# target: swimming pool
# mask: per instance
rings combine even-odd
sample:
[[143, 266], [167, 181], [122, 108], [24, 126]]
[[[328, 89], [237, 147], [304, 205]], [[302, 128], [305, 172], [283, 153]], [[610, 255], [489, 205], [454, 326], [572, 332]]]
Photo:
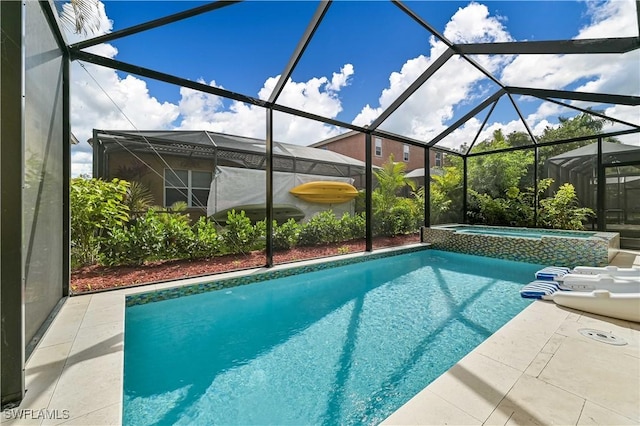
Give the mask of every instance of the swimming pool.
[[415, 252], [179, 298], [127, 307], [125, 317], [124, 423], [130, 425], [163, 424], [377, 424], [450, 367], [530, 303], [519, 297], [519, 288], [530, 280], [541, 266], [432, 250]]
[[618, 252], [620, 242], [619, 233], [520, 228], [467, 225], [440, 225], [422, 229], [422, 241], [431, 244], [434, 249], [540, 264], [571, 267], [580, 266], [606, 266]]

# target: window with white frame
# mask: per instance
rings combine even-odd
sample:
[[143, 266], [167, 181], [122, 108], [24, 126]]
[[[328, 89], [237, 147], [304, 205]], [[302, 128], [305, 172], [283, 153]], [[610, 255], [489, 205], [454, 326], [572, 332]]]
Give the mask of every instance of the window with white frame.
[[403, 150], [403, 159], [406, 163], [407, 162], [409, 161], [410, 149], [409, 145], [405, 144], [404, 143]]
[[206, 208], [211, 183], [214, 173], [206, 171], [178, 170], [164, 169], [164, 206], [169, 207], [176, 202], [181, 201], [185, 202], [190, 207]]
[[382, 156], [382, 139], [380, 138], [375, 138], [375, 156], [380, 157]]
[[442, 167], [442, 160], [443, 156], [442, 152], [435, 152], [435, 167]]

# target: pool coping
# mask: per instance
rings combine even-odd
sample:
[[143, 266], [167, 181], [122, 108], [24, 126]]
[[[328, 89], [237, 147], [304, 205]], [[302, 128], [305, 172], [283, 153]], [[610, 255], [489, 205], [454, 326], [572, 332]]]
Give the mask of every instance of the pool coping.
[[[26, 375], [27, 394], [17, 410], [31, 410], [31, 415], [44, 413], [53, 418], [11, 419], [3, 415], [1, 424], [122, 424], [124, 348], [124, 323], [125, 301], [127, 296], [154, 291], [161, 292], [173, 287], [194, 285], [212, 280], [229, 279], [268, 272], [265, 267], [253, 270], [234, 272], [213, 277], [203, 277], [141, 287], [128, 288], [111, 292], [77, 296], [68, 299], [27, 362]], [[632, 334], [627, 338], [634, 342], [632, 357], [640, 358], [640, 324], [607, 319], [560, 308], [546, 302], [534, 302], [482, 344], [387, 419], [385, 423], [422, 424], [429, 421], [441, 424], [446, 422], [476, 424], [492, 419], [501, 411], [497, 409], [515, 385], [505, 388], [494, 406], [484, 409], [483, 413], [490, 413], [485, 420], [477, 418], [478, 413], [469, 413], [468, 402], [458, 402], [443, 390], [459, 365], [466, 365], [478, 356], [486, 362], [492, 347], [504, 350], [504, 334], [523, 323], [538, 337], [536, 341], [527, 345], [530, 361], [522, 361], [523, 356], [515, 356], [523, 364], [516, 368], [509, 359], [492, 360], [512, 372], [517, 384], [525, 376], [530, 377], [533, 370], [545, 371], [537, 365], [549, 360], [548, 347], [566, 322], [603, 322]], [[365, 261], [372, 255], [398, 251], [398, 247], [369, 253], [360, 253], [290, 265], [278, 265], [278, 269], [296, 268], [348, 258], [363, 257]], [[637, 387], [640, 374], [628, 378]], [[425, 249], [423, 244], [400, 248], [405, 249]], [[638, 424], [640, 417], [621, 417]], [[457, 383], [458, 389], [465, 389], [464, 384]], [[438, 415], [437, 420], [424, 415]], [[612, 365], [616, 365], [616, 359], [609, 359]], [[619, 415], [621, 411], [609, 410]], [[626, 351], [624, 357], [630, 357]]]

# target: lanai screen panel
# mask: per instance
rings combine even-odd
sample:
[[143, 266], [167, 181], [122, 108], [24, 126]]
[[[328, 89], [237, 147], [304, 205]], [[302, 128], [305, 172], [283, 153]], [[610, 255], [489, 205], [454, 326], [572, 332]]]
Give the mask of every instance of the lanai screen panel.
[[63, 58], [39, 2], [26, 2], [25, 72], [24, 127], [23, 251], [25, 292], [25, 342], [29, 342], [54, 308], [63, 295], [64, 238], [63, 229], [63, 114]]

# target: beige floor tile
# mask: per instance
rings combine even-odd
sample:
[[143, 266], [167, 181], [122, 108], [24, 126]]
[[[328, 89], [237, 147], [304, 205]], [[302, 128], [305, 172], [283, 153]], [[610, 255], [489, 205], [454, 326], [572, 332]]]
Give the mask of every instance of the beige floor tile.
[[540, 352], [534, 359], [531, 363], [527, 368], [524, 373], [533, 377], [538, 377], [539, 375], [546, 366], [551, 358], [552, 358], [553, 354], [551, 353]]
[[495, 334], [478, 346], [476, 350], [481, 354], [521, 371], [524, 372], [553, 335], [561, 320], [552, 316], [547, 317], [537, 313], [522, 315], [524, 312], [517, 316], [517, 321], [512, 321], [503, 327]]
[[113, 322], [124, 322], [124, 313], [125, 309], [123, 301], [120, 301], [111, 305], [103, 305], [97, 306], [89, 305], [89, 306], [81, 324], [81, 328], [90, 327]]
[[570, 338], [565, 340], [554, 356], [539, 376], [541, 380], [566, 390], [574, 394], [619, 413], [636, 421], [640, 421], [640, 364], [637, 358], [625, 355], [620, 346], [614, 346], [596, 342], [587, 342], [576, 339]]
[[479, 354], [473, 353], [467, 356], [447, 372], [438, 378], [429, 386], [429, 390], [479, 420], [484, 421], [516, 382], [522, 373], [515, 369]]
[[37, 347], [43, 347], [56, 345], [73, 341], [77, 333], [89, 305], [84, 303], [71, 304], [68, 306], [65, 304], [57, 315], [39, 343]]
[[109, 322], [111, 323], [102, 324], [92, 327], [81, 328], [71, 348], [68, 365], [89, 359], [112, 353], [122, 352], [124, 343], [124, 322]]
[[392, 415], [383, 421], [380, 425], [480, 425], [481, 422], [467, 414], [452, 404], [449, 403], [432, 392], [428, 390], [423, 390]]
[[552, 335], [548, 342], [545, 345], [542, 349], [541, 352], [547, 354], [554, 354], [561, 345], [564, 340], [567, 337], [562, 335], [556, 333], [556, 334]]
[[84, 426], [89, 425], [96, 426], [119, 425], [122, 423], [121, 412], [122, 414], [122, 404], [117, 403], [82, 416], [78, 417], [59, 423], [59, 424], [70, 425], [79, 425]]
[[[112, 405], [122, 403], [122, 384], [123, 354], [119, 352], [85, 360], [65, 367], [50, 402], [49, 409], [67, 410], [72, 418], [77, 418]], [[51, 424], [56, 422], [45, 422], [42, 424]]]
[[509, 425], [556, 424], [565, 425], [576, 424], [584, 403], [584, 399], [528, 375], [522, 375], [518, 381], [487, 420], [484, 424], [491, 425]]
[[613, 412], [612, 411], [593, 403], [589, 401], [586, 401], [585, 405], [577, 424], [580, 425], [601, 425], [605, 426], [616, 425], [637, 425], [638, 422]]
[[65, 306], [78, 305], [83, 304], [88, 305], [92, 297], [92, 294], [87, 294], [85, 295], [80, 295], [72, 296], [68, 297], [65, 303]]
[[88, 308], [89, 310], [96, 309], [102, 309], [107, 307], [111, 307], [124, 302], [125, 295], [120, 292], [104, 292], [106, 293], [96, 294], [93, 296]]

